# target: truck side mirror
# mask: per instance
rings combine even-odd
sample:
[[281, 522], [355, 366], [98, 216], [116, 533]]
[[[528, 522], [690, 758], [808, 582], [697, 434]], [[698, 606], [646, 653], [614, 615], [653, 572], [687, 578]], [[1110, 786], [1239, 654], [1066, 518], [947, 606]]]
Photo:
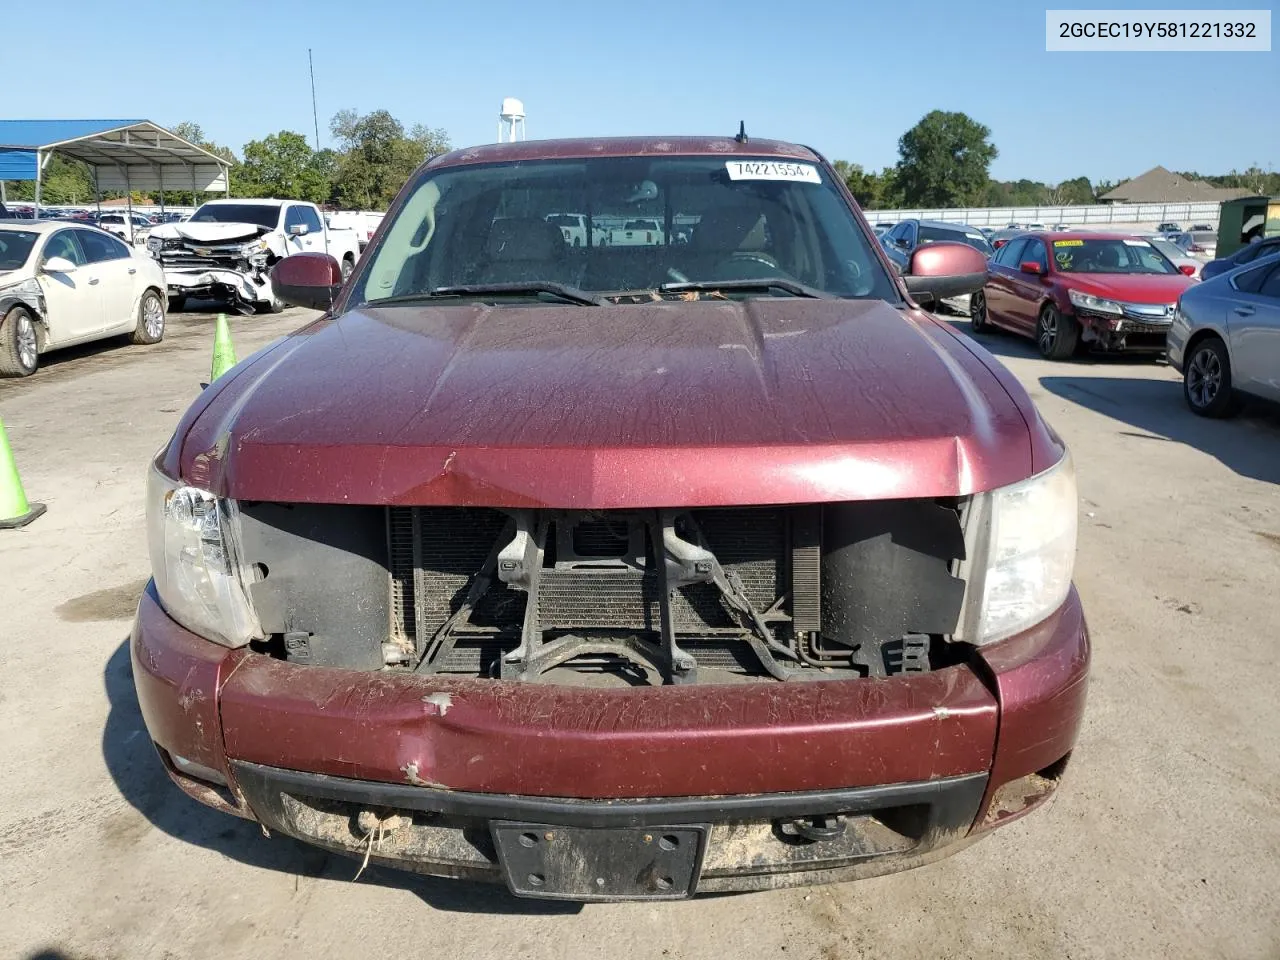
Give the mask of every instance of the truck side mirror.
[[340, 266], [335, 258], [327, 253], [315, 252], [295, 253], [279, 261], [270, 271], [272, 289], [279, 298], [292, 305], [328, 311], [342, 287], [342, 275]]
[[987, 278], [987, 260], [980, 251], [963, 243], [941, 241], [918, 246], [911, 255], [907, 270], [903, 278], [908, 294], [923, 303], [971, 294], [983, 288]]
[[293, 224], [288, 229], [288, 233], [292, 236], [302, 236], [309, 233], [309, 228], [307, 224]]

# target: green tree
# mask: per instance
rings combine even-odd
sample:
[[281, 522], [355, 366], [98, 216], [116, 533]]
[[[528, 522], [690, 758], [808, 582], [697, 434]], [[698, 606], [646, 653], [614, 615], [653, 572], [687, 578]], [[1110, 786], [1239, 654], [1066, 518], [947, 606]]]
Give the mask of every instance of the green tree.
[[842, 178], [861, 207], [868, 210], [880, 210], [892, 208], [896, 203], [896, 184], [893, 168], [885, 168], [880, 174], [870, 171], [865, 171], [860, 165], [841, 160], [837, 160], [832, 164], [838, 175]]
[[[55, 153], [49, 160], [41, 176], [41, 205], [87, 204], [93, 202], [95, 196], [92, 175], [88, 167], [80, 161], [69, 159]], [[11, 201], [16, 200], [30, 202], [35, 200], [35, 181], [18, 181], [6, 183], [6, 196]]]
[[448, 136], [441, 130], [433, 130], [419, 124], [406, 133], [404, 126], [386, 110], [377, 110], [365, 115], [348, 109], [337, 112], [331, 120], [330, 131], [340, 147], [333, 182], [335, 195], [342, 205], [370, 209], [385, 209], [414, 170], [429, 157], [449, 149]]
[[[180, 121], [169, 129], [174, 134], [211, 152], [229, 162], [230, 166], [229, 172], [230, 186], [233, 195], [246, 195], [240, 185], [243, 175], [240, 162], [231, 149], [208, 140], [200, 124], [193, 121]], [[192, 204], [197, 206], [204, 201], [205, 196], [202, 192], [180, 191], [173, 191], [183, 199], [190, 197]]]
[[244, 195], [325, 202], [330, 196], [330, 181], [311, 148], [305, 135], [285, 130], [248, 143], [244, 146], [244, 159], [240, 169], [239, 188]]
[[1062, 198], [1058, 205], [1088, 205], [1094, 203], [1094, 188], [1088, 177], [1082, 176], [1060, 182], [1056, 188]]
[[988, 182], [989, 165], [999, 154], [989, 139], [990, 129], [961, 112], [935, 111], [927, 114], [899, 139], [899, 160], [896, 170], [898, 184], [906, 205], [941, 207], [975, 205], [982, 201]]

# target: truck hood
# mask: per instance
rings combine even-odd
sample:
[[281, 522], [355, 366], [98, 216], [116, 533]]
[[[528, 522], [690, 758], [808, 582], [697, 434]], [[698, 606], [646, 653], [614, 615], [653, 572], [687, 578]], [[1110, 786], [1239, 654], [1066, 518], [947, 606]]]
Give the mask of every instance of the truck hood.
[[1069, 287], [1097, 296], [1126, 302], [1148, 304], [1174, 304], [1183, 291], [1194, 285], [1194, 280], [1184, 275], [1080, 274], [1070, 276]]
[[182, 222], [157, 226], [151, 230], [151, 236], [168, 239], [180, 238], [199, 243], [228, 243], [238, 241], [249, 241], [268, 233], [272, 232], [272, 228], [250, 223], [226, 222]]
[[477, 305], [368, 307], [315, 323], [238, 367], [190, 412], [168, 461], [187, 481], [231, 497], [270, 501], [527, 506], [591, 509], [778, 503], [966, 494], [1026, 478], [1033, 472], [1027, 410], [1037, 431], [1045, 431], [1027, 398], [980, 357], [981, 351], [925, 314], [875, 301], [779, 299], [595, 307]]

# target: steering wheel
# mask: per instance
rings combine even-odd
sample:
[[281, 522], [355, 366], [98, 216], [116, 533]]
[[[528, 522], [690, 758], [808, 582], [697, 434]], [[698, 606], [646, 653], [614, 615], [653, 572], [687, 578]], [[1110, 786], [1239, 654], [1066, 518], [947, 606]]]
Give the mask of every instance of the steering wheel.
[[728, 262], [732, 263], [737, 262], [753, 262], [762, 264], [776, 271], [780, 269], [779, 263], [772, 255], [759, 251], [738, 251], [731, 255]]

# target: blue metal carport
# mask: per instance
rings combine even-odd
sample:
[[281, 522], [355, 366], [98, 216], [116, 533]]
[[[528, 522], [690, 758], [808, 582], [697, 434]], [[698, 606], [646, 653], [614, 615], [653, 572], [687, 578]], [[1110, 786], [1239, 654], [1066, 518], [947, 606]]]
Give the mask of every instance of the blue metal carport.
[[0, 120], [0, 180], [35, 180], [35, 203], [38, 216], [41, 177], [48, 160], [55, 153], [84, 162], [91, 169], [97, 194], [107, 191], [123, 191], [128, 197], [133, 191], [160, 192], [162, 202], [165, 189], [198, 192], [229, 191], [229, 161], [146, 120]]

